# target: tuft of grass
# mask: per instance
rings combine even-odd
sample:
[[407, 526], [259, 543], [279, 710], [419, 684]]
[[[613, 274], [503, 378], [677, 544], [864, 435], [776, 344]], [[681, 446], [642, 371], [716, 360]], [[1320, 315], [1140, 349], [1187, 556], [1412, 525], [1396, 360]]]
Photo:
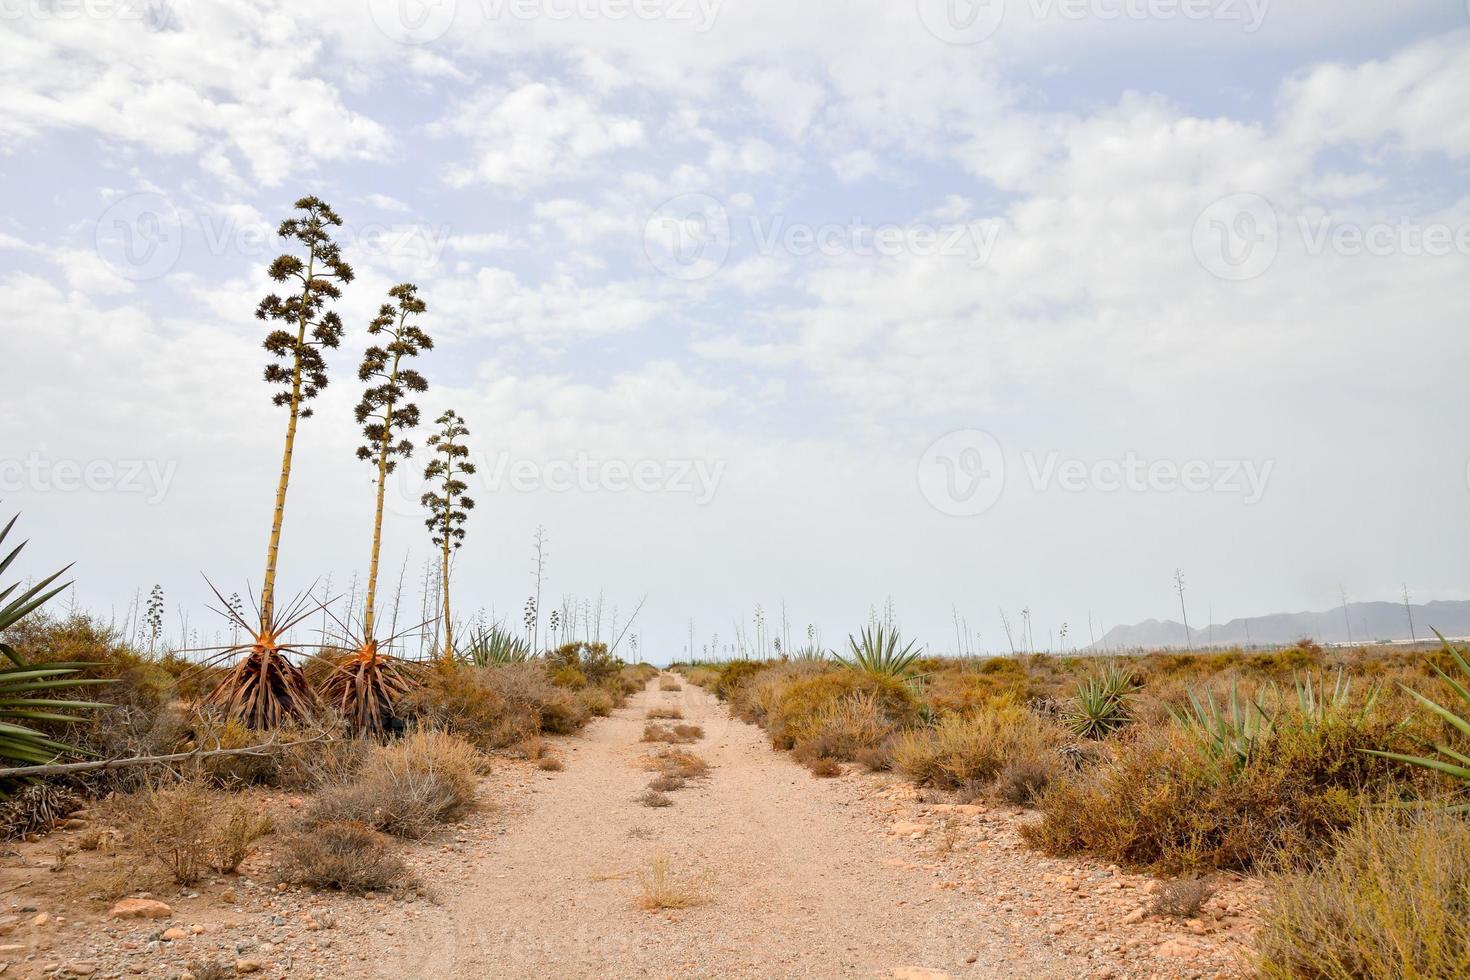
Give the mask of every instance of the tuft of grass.
[[700, 778], [708, 774], [709, 764], [699, 756], [686, 750], [676, 749], [663, 749], [655, 755], [645, 757], [640, 763], [643, 768], [665, 775], [677, 776], [685, 780]]
[[669, 857], [656, 855], [638, 874], [640, 889], [638, 907], [648, 911], [658, 911], [666, 909], [686, 909], [707, 903], [708, 875], [695, 876], [681, 875], [673, 867]]
[[638, 797], [638, 802], [645, 807], [654, 808], [670, 807], [673, 803], [672, 799], [662, 792], [652, 789]]
[[1020, 755], [1005, 763], [996, 777], [993, 789], [995, 797], [1002, 802], [1018, 806], [1030, 805], [1041, 796], [1056, 776], [1060, 767], [1060, 759], [1055, 753], [1033, 755]]
[[1037, 757], [1055, 749], [1062, 735], [1054, 724], [1017, 705], [999, 702], [967, 716], [942, 717], [933, 729], [905, 733], [895, 741], [892, 754], [895, 767], [907, 778], [917, 784], [950, 789], [993, 779], [1010, 760], [1018, 756]]
[[645, 724], [642, 737], [644, 742], [662, 742], [672, 744], [686, 744], [694, 742], [703, 737], [704, 731], [700, 725], [683, 724], [669, 725], [650, 722]]
[[809, 771], [815, 776], [822, 778], [830, 778], [840, 776], [843, 771], [841, 764], [833, 759], [825, 757], [812, 757], [805, 764]]
[[647, 710], [646, 714], [646, 718], [652, 720], [682, 720], [684, 716], [682, 712], [679, 708], [671, 707], [655, 707]]
[[682, 690], [682, 685], [676, 677], [666, 676], [660, 679], [659, 690], [667, 692], [677, 692]]
[[435, 827], [462, 814], [475, 803], [478, 778], [486, 763], [483, 755], [468, 742], [439, 732], [417, 732], [404, 739], [375, 749], [353, 780], [328, 789], [317, 798], [307, 816], [312, 823], [355, 822], [396, 836], [419, 839], [428, 835]]
[[563, 771], [566, 767], [560, 757], [549, 755], [543, 755], [537, 762], [537, 768], [543, 771], [556, 772]]
[[1334, 854], [1311, 872], [1280, 877], [1257, 938], [1259, 975], [1274, 980], [1303, 977], [1340, 978], [1377, 977], [1448, 978], [1470, 976], [1470, 824], [1437, 809], [1414, 813], [1375, 808], [1337, 839]]
[[685, 787], [686, 781], [683, 777], [671, 774], [664, 774], [656, 777], [648, 783], [648, 788], [654, 791], [665, 793], [679, 790]]
[[404, 862], [394, 851], [390, 839], [362, 823], [350, 821], [334, 821], [311, 826], [289, 837], [276, 855], [277, 870], [283, 880], [312, 887], [357, 892], [390, 888], [404, 880], [406, 873]]

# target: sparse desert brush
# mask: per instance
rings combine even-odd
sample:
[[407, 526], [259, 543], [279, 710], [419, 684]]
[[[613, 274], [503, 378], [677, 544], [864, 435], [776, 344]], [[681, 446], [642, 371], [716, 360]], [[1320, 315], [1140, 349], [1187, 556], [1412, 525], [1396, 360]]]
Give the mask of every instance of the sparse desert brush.
[[549, 675], [551, 682], [560, 687], [575, 691], [579, 691], [586, 686], [588, 682], [586, 677], [577, 667], [568, 665], [549, 667]]
[[616, 705], [616, 698], [605, 689], [600, 687], [587, 687], [578, 692], [578, 696], [590, 716], [595, 717], [604, 717], [609, 716]]
[[485, 669], [482, 673], [482, 680], [507, 701], [513, 709], [519, 708], [532, 714], [540, 731], [551, 734], [571, 734], [585, 725], [589, 717], [585, 707], [572, 691], [553, 684], [542, 664], [532, 663], [511, 664]]
[[683, 777], [671, 774], [664, 774], [656, 777], [647, 784], [649, 789], [662, 793], [672, 792], [684, 788], [686, 782]]
[[664, 793], [655, 789], [650, 789], [638, 797], [638, 802], [646, 807], [655, 808], [659, 808], [671, 806], [674, 802]]
[[890, 770], [893, 763], [890, 744], [885, 744], [858, 750], [854, 755], [854, 760], [870, 772], [881, 772]]
[[675, 692], [683, 690], [680, 682], [676, 677], [670, 676], [666, 676], [660, 679], [659, 690], [667, 692]]
[[762, 661], [735, 660], [722, 665], [718, 668], [717, 677], [710, 686], [711, 691], [722, 701], [728, 701], [747, 680], [757, 675], [767, 666]]
[[967, 669], [951, 669], [932, 672], [926, 679], [924, 697], [936, 715], [967, 714], [985, 707], [996, 698], [1009, 695], [1016, 700], [1023, 700], [1028, 696], [1029, 680], [1024, 669], [1016, 660], [982, 661], [982, 667], [994, 663], [1004, 664], [1005, 668], [997, 670]]
[[669, 725], [650, 722], [645, 724], [642, 737], [644, 742], [663, 742], [671, 744], [686, 744], [694, 742], [703, 737], [704, 731], [701, 726], [689, 724], [681, 724]]
[[709, 772], [708, 763], [699, 756], [686, 750], [669, 748], [662, 750], [655, 755], [644, 757], [640, 764], [642, 768], [668, 775], [672, 775], [687, 779], [701, 778]]
[[289, 836], [276, 853], [276, 870], [282, 879], [290, 883], [355, 892], [387, 889], [403, 881], [406, 875], [406, 867], [386, 836], [359, 822], [345, 821], [331, 821], [311, 826]]
[[720, 681], [720, 672], [714, 668], [706, 667], [688, 667], [681, 670], [685, 679], [692, 685], [708, 690], [713, 690]]
[[475, 802], [478, 777], [485, 765], [485, 757], [468, 742], [439, 732], [419, 731], [395, 743], [375, 749], [351, 782], [329, 788], [315, 799], [307, 816], [310, 823], [356, 822], [386, 833], [415, 839], [424, 837], [437, 826], [462, 814]]
[[874, 693], [869, 691], [859, 691], [823, 705], [815, 714], [799, 720], [788, 729], [796, 748], [806, 756], [848, 760], [854, 759], [859, 752], [882, 745], [892, 737], [896, 730], [895, 724], [888, 718]]
[[689, 875], [679, 873], [667, 856], [656, 856], [637, 874], [641, 890], [637, 906], [648, 911], [658, 911], [666, 909], [684, 909], [706, 904], [708, 900], [707, 894], [710, 881], [709, 875]]
[[774, 746], [791, 749], [800, 735], [814, 730], [824, 714], [845, 698], [864, 695], [872, 698], [884, 718], [894, 727], [904, 727], [916, 721], [919, 715], [919, 701], [912, 688], [900, 678], [851, 670], [827, 669], [815, 674], [798, 675], [770, 690], [770, 701], [763, 711], [765, 724]]
[[486, 750], [505, 747], [525, 737], [526, 732], [540, 730], [539, 711], [513, 706], [496, 690], [491, 681], [492, 673], [451, 661], [440, 661], [422, 671], [419, 685], [399, 699], [398, 711], [422, 728], [432, 728], [452, 734]]
[[651, 720], [682, 720], [684, 716], [680, 709], [673, 707], [655, 707], [647, 710], [645, 717]]
[[115, 798], [109, 805], [112, 816], [122, 828], [129, 846], [166, 869], [177, 884], [194, 884], [209, 872], [233, 873], [252, 851], [254, 843], [271, 832], [272, 820], [251, 801], [214, 790], [196, 778], [147, 788]]
[[1331, 855], [1313, 871], [1279, 878], [1257, 939], [1259, 975], [1276, 980], [1304, 977], [1339, 978], [1381, 977], [1448, 978], [1470, 976], [1470, 825], [1461, 818], [1434, 809], [1414, 813], [1375, 808], [1335, 840]]
[[1056, 753], [1019, 755], [1007, 761], [996, 775], [992, 790], [994, 797], [1002, 802], [1018, 806], [1029, 806], [1041, 796], [1061, 769], [1061, 760]]
[[1010, 760], [1019, 756], [1035, 757], [1054, 751], [1063, 736], [1056, 725], [1015, 704], [999, 703], [966, 716], [949, 716], [940, 719], [934, 728], [905, 733], [895, 740], [892, 751], [894, 767], [915, 784], [954, 789], [970, 783], [992, 780]]
[[544, 755], [537, 761], [537, 768], [542, 771], [559, 772], [565, 770], [565, 765], [559, 756]]
[[1354, 821], [1364, 798], [1397, 799], [1403, 788], [1391, 762], [1371, 755], [1364, 750], [1399, 737], [1391, 720], [1336, 717], [1316, 725], [1288, 718], [1254, 741], [1247, 761], [1241, 764], [1233, 753], [1214, 753], [1194, 735], [1180, 728], [1150, 729], [1120, 748], [1109, 761], [1057, 779], [1041, 799], [1042, 823], [1021, 828], [1024, 839], [1052, 854], [1084, 852], [1120, 863], [1151, 866], [1163, 871], [1248, 870], [1267, 858], [1306, 862], [1320, 855], [1335, 834]]
[[804, 764], [809, 771], [815, 776], [823, 778], [830, 778], [840, 776], [843, 771], [841, 764], [834, 759], [827, 757], [813, 757], [806, 760]]

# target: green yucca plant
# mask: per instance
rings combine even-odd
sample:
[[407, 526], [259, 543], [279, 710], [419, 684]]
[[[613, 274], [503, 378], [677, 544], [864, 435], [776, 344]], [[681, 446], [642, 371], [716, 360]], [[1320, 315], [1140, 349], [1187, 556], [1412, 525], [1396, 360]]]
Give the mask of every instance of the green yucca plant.
[[847, 668], [875, 675], [897, 677], [905, 675], [923, 651], [915, 649], [916, 641], [911, 641], [903, 647], [899, 647], [900, 637], [897, 629], [883, 624], [876, 624], [861, 630], [860, 639], [849, 634], [850, 656], [845, 657], [835, 652], [831, 655]]
[[[1330, 689], [1326, 679], [1319, 675], [1314, 681], [1311, 674], [1297, 675], [1294, 679], [1296, 705], [1301, 721], [1306, 727], [1315, 728], [1335, 717], [1342, 717], [1351, 705], [1351, 680], [1340, 667], [1334, 673]], [[1375, 708], [1381, 689], [1377, 683], [1370, 685], [1351, 721], [1355, 724], [1362, 722]]]
[[824, 649], [814, 644], [806, 644], [796, 649], [790, 653], [790, 659], [797, 661], [817, 662], [829, 660], [829, 653]]
[[[1459, 713], [1404, 685], [1399, 685], [1435, 715], [1465, 736], [1470, 737], [1470, 693], [1466, 685], [1470, 680], [1470, 665], [1461, 651], [1451, 644], [1436, 630], [1444, 652], [1450, 656], [1464, 682], [1457, 680], [1431, 661], [1430, 666], [1450, 687], [1461, 705]], [[1432, 744], [1435, 756], [1418, 756], [1374, 750], [1369, 750], [1371, 754], [1443, 773], [1457, 780], [1466, 788], [1470, 788], [1470, 757], [1446, 744]], [[1450, 809], [1460, 812], [1470, 811], [1470, 803], [1461, 803]]]
[[1243, 697], [1236, 682], [1232, 681], [1229, 700], [1222, 711], [1211, 692], [1202, 700], [1192, 691], [1189, 696], [1190, 705], [1187, 710], [1168, 708], [1176, 722], [1199, 737], [1208, 753], [1215, 758], [1230, 758], [1237, 767], [1244, 766], [1249, 760], [1257, 740], [1270, 731], [1275, 724], [1275, 715], [1267, 709], [1260, 698]]
[[486, 667], [527, 662], [533, 657], [532, 651], [526, 640], [496, 626], [489, 629], [482, 629], [473, 636], [467, 646], [459, 652], [460, 658], [477, 667]]
[[1137, 683], [1130, 671], [1110, 665], [1078, 681], [1076, 694], [1071, 700], [1066, 722], [1069, 729], [1077, 736], [1090, 739], [1101, 739], [1124, 727], [1131, 719], [1131, 694]]
[[[94, 710], [107, 706], [96, 702], [53, 698], [48, 695], [55, 690], [107, 683], [104, 679], [78, 679], [78, 673], [96, 664], [84, 662], [60, 662], [31, 666], [8, 643], [0, 642], [0, 652], [13, 664], [0, 670], [0, 758], [23, 764], [47, 764], [62, 753], [85, 754], [80, 748], [50, 738], [29, 724], [38, 721], [66, 723], [76, 721], [76, 716], [64, 712]], [[0, 632], [15, 625], [66, 588], [68, 583], [53, 587], [53, 583], [68, 569], [64, 569], [22, 590], [19, 582], [0, 589]], [[0, 560], [0, 576], [5, 573], [27, 544], [23, 541]], [[13, 517], [0, 532], [0, 551], [17, 520]], [[5, 786], [0, 786], [0, 797], [6, 797]]]

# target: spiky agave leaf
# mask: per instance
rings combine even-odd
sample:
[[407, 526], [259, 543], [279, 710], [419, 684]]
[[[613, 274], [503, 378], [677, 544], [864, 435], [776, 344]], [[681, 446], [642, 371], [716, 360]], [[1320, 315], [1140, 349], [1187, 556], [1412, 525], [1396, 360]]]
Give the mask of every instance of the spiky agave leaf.
[[301, 653], [302, 645], [284, 642], [284, 637], [307, 617], [324, 608], [325, 604], [298, 595], [283, 614], [274, 614], [271, 620], [255, 627], [246, 621], [210, 583], [210, 587], [222, 604], [217, 610], [249, 634], [251, 640], [219, 649], [210, 662], [217, 662], [245, 654], [205, 698], [205, 703], [219, 707], [226, 715], [255, 730], [275, 729], [291, 722], [309, 722], [319, 710], [319, 702], [301, 670], [289, 657]]
[[485, 667], [528, 662], [534, 656], [526, 640], [496, 625], [487, 629], [480, 629], [465, 647], [458, 652], [460, 658], [477, 667]]
[[915, 649], [916, 641], [911, 641], [903, 647], [899, 647], [900, 637], [897, 629], [881, 624], [862, 628], [859, 639], [849, 634], [850, 656], [845, 657], [834, 651], [832, 657], [850, 669], [882, 676], [898, 677], [908, 672], [923, 651]]
[[1229, 701], [1224, 712], [1210, 693], [1202, 701], [1194, 691], [1189, 694], [1190, 706], [1188, 710], [1169, 708], [1170, 713], [1176, 722], [1199, 737], [1207, 752], [1215, 758], [1229, 758], [1236, 767], [1244, 766], [1249, 760], [1258, 740], [1273, 729], [1276, 719], [1260, 698], [1241, 697], [1237, 681], [1232, 681]]
[[[69, 582], [54, 587], [50, 586], [72, 566], [68, 566], [23, 590], [13, 598], [9, 598], [20, 588], [20, 583], [13, 583], [0, 590], [0, 628], [2, 633], [68, 587]], [[28, 542], [21, 542], [0, 560], [0, 575], [3, 575], [20, 554]], [[23, 666], [24, 662], [10, 645], [0, 641], [0, 653], [18, 666]], [[16, 514], [0, 531], [0, 551], [19, 517]]]
[[[1449, 642], [1436, 630], [1443, 652], [1448, 654], [1465, 683], [1457, 680], [1431, 661], [1430, 666], [1448, 685], [1460, 703], [1460, 710], [1442, 705], [1434, 700], [1402, 684], [1401, 688], [1455, 730], [1466, 736], [1470, 736], [1470, 690], [1465, 685], [1470, 682], [1470, 665], [1461, 651]], [[1371, 754], [1443, 773], [1460, 782], [1463, 787], [1470, 788], [1470, 757], [1446, 744], [1432, 744], [1435, 756], [1419, 756], [1375, 750], [1366, 750]], [[1470, 811], [1470, 803], [1463, 803], [1450, 808], [1456, 811]]]

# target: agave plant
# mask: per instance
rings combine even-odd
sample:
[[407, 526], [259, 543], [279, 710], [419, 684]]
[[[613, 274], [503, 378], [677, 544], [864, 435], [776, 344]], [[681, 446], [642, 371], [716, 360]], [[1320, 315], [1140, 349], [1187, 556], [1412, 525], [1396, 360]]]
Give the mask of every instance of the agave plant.
[[[1294, 679], [1297, 709], [1304, 726], [1315, 728], [1332, 718], [1343, 716], [1351, 704], [1351, 680], [1339, 667], [1335, 672], [1331, 686], [1324, 677], [1318, 676], [1314, 682], [1311, 674], [1298, 675]], [[1366, 719], [1376, 705], [1381, 689], [1376, 683], [1369, 687], [1361, 703], [1351, 719], [1355, 725]]]
[[1136, 683], [1131, 671], [1109, 665], [1089, 676], [1078, 681], [1076, 693], [1070, 702], [1066, 722], [1069, 729], [1078, 737], [1092, 739], [1103, 738], [1124, 727], [1131, 719], [1131, 696]]
[[237, 609], [221, 596], [211, 583], [210, 587], [222, 604], [215, 609], [248, 635], [248, 641], [218, 649], [205, 666], [244, 654], [205, 698], [205, 702], [219, 707], [230, 717], [253, 729], [272, 729], [293, 721], [308, 721], [317, 713], [320, 703], [300, 668], [289, 657], [302, 654], [302, 647], [285, 639], [292, 629], [324, 606], [300, 595], [281, 612], [262, 613], [258, 625], [246, 620]]
[[832, 656], [847, 668], [880, 676], [899, 677], [908, 672], [923, 651], [915, 649], [915, 640], [900, 648], [900, 637], [896, 628], [880, 623], [861, 629], [861, 639], [849, 635], [850, 656], [846, 657], [833, 651]]
[[798, 648], [790, 653], [790, 658], [795, 661], [818, 662], [829, 660], [829, 652], [817, 645], [809, 643]]
[[[94, 710], [106, 706], [96, 702], [53, 698], [48, 695], [55, 690], [108, 683], [105, 679], [79, 679], [78, 674], [96, 664], [81, 662], [59, 662], [30, 666], [11, 645], [0, 640], [0, 651], [13, 665], [0, 669], [0, 758], [23, 764], [46, 764], [62, 753], [85, 754], [80, 748], [50, 738], [29, 724], [38, 720], [65, 723], [77, 721], [76, 716], [64, 712]], [[18, 582], [0, 589], [0, 632], [13, 626], [65, 589], [69, 583], [52, 586], [69, 566], [22, 590]], [[24, 541], [0, 559], [0, 576], [6, 572], [25, 547]], [[12, 518], [0, 532], [0, 549], [14, 526], [17, 518]], [[0, 787], [0, 798], [8, 795]]]
[[333, 616], [348, 638], [349, 652], [339, 658], [320, 686], [320, 695], [323, 701], [343, 718], [352, 732], [361, 735], [376, 735], [392, 728], [397, 722], [396, 702], [413, 688], [417, 679], [409, 662], [385, 652], [412, 629], [378, 640], [367, 635], [365, 623], [361, 636], [354, 636], [349, 626]]
[[[1400, 686], [1430, 711], [1463, 735], [1470, 736], [1470, 689], [1465, 685], [1470, 684], [1470, 665], [1461, 651], [1451, 644], [1436, 630], [1442, 649], [1453, 661], [1462, 680], [1457, 680], [1431, 661], [1430, 666], [1449, 686], [1460, 703], [1463, 715], [1406, 686]], [[1443, 773], [1470, 787], [1470, 757], [1446, 744], [1432, 744], [1435, 756], [1419, 756], [1370, 750], [1372, 754]], [[1470, 811], [1470, 803], [1463, 803], [1450, 808], [1459, 812]]]
[[1190, 705], [1188, 711], [1170, 707], [1170, 713], [1177, 723], [1199, 736], [1209, 754], [1216, 758], [1229, 758], [1239, 768], [1249, 761], [1257, 740], [1271, 731], [1275, 723], [1275, 714], [1258, 698], [1242, 697], [1237, 682], [1232, 682], [1229, 700], [1223, 711], [1211, 694], [1207, 694], [1203, 701], [1193, 692], [1189, 695]]
[[477, 667], [486, 667], [527, 662], [534, 656], [526, 640], [497, 626], [489, 629], [481, 629], [473, 636], [467, 646], [459, 652], [461, 658]]

